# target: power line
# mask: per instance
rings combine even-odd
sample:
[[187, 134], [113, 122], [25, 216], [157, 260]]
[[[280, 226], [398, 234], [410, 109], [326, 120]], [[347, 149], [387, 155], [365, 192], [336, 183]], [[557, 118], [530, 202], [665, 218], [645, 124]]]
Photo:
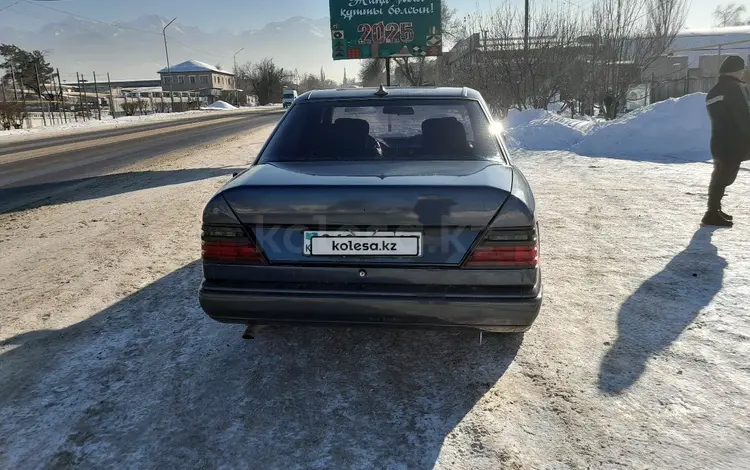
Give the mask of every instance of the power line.
[[217, 55], [217, 54], [201, 50], [190, 45], [173, 38], [169, 36], [167, 36], [170, 41], [176, 43], [193, 50], [197, 52], [211, 56], [215, 58], [223, 59], [228, 60], [228, 57], [224, 56]]
[[157, 32], [139, 29], [130, 27], [95, 19], [81, 15], [62, 10], [49, 6], [27, 0], [20, 0], [18, 3], [22, 2], [42, 8], [60, 13], [65, 14], [92, 22], [103, 24], [122, 29], [151, 34], [162, 36]]
[[[117, 28], [161, 36], [162, 34], [157, 32], [139, 29], [121, 25], [116, 23], [111, 23], [62, 10], [46, 5], [39, 4], [28, 0], [19, 0], [10, 7], [22, 2], [30, 4], [53, 11], [97, 23], [111, 26]], [[169, 40], [200, 53], [221, 59], [227, 59], [227, 57], [204, 51], [188, 44], [168, 36]]]
[[[10, 12], [19, 15], [24, 16], [38, 20], [43, 21], [47, 21], [40, 17], [15, 9], [10, 10]], [[96, 34], [100, 32], [82, 25], [78, 25], [87, 31]], [[18, 3], [24, 2], [24, 0], [20, 0]], [[101, 23], [101, 22], [94, 20], [90, 20], [93, 22], [95, 21]]]
[[0, 8], [0, 11], [3, 11], [12, 7], [18, 4], [23, 2], [25, 0], [19, 0], [15, 2], [4, 7]]

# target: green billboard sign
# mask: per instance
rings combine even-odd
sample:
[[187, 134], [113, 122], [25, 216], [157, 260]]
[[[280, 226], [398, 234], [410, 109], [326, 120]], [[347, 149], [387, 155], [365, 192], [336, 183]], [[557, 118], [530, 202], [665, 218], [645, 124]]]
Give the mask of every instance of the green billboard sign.
[[331, 33], [333, 60], [397, 57], [413, 57], [438, 56], [442, 54], [441, 19], [441, 0], [330, 0]]

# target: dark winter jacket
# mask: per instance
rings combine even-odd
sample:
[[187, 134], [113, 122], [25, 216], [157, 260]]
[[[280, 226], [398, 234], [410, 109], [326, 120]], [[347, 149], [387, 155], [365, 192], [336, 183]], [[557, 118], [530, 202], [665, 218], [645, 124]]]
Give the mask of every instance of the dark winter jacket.
[[732, 76], [722, 75], [717, 85], [708, 93], [706, 102], [712, 126], [711, 149], [714, 159], [724, 161], [744, 161], [750, 159], [750, 106], [748, 102], [747, 90], [743, 82]]

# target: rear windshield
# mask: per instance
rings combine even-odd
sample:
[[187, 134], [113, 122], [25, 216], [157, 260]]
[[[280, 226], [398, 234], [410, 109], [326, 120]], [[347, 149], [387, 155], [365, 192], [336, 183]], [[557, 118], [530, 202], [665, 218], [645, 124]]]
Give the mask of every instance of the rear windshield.
[[286, 98], [292, 98], [294, 97], [294, 93], [292, 92], [286, 92], [282, 95]]
[[476, 160], [503, 159], [496, 137], [490, 132], [488, 119], [478, 103], [471, 100], [421, 100], [383, 100], [340, 102], [305, 102], [294, 105], [260, 157], [260, 162], [389, 160]]

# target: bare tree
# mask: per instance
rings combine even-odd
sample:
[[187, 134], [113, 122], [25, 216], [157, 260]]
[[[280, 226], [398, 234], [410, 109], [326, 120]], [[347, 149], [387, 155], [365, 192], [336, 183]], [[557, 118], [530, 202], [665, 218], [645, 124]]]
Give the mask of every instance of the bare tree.
[[[395, 61], [399, 74], [412, 86], [422, 86], [428, 81], [434, 81], [429, 79], [426, 72], [434, 68], [432, 63], [436, 59], [423, 57], [411, 58], [406, 57], [404, 58], [396, 58]], [[441, 34], [443, 42], [449, 41], [456, 38], [460, 27], [456, 17], [456, 10], [450, 8], [445, 2], [441, 2]]]
[[385, 63], [385, 59], [367, 59], [362, 61], [361, 67], [359, 73], [359, 78], [363, 86], [376, 86], [379, 84], [384, 83]]
[[23, 122], [26, 118], [26, 114], [24, 110], [23, 105], [19, 102], [13, 101], [15, 102], [6, 102], [0, 103], [0, 126], [4, 130], [9, 130], [12, 128], [19, 129], [23, 126]]
[[258, 104], [263, 105], [274, 102], [280, 102], [282, 94], [283, 87], [291, 83], [292, 74], [286, 70], [276, 66], [272, 59], [266, 58], [252, 65], [250, 62], [238, 66], [237, 82], [243, 90], [249, 90], [258, 97]]
[[535, 10], [530, 23], [530, 40], [527, 48], [524, 41], [524, 14], [514, 2], [507, 0], [492, 12], [470, 16], [464, 19], [461, 34], [463, 38], [445, 60], [447, 84], [471, 86], [481, 90], [492, 107], [501, 114], [508, 108], [544, 108], [559, 100], [563, 108], [568, 106], [579, 112], [593, 113], [595, 103], [600, 103], [608, 94], [623, 101], [627, 92], [633, 85], [641, 82], [644, 71], [669, 48], [685, 20], [687, 0], [595, 0], [589, 9], [578, 14], [551, 8]]
[[580, 39], [583, 24], [580, 19], [560, 10], [544, 9], [535, 12], [531, 19], [530, 30], [532, 38], [527, 49], [524, 42], [524, 14], [514, 3], [506, 2], [491, 13], [467, 17], [464, 24], [467, 31], [480, 31], [469, 36], [468, 43], [457, 46], [468, 51], [452, 68], [448, 83], [455, 85], [469, 85], [482, 91], [492, 107], [501, 114], [509, 108], [547, 107], [549, 103], [559, 99], [572, 83], [574, 74], [580, 71], [582, 54]]
[[321, 76], [317, 76], [312, 74], [308, 74], [295, 82], [299, 93], [303, 93], [311, 90], [330, 89], [335, 88], [339, 85], [334, 81], [325, 77], [325, 73], [321, 73]]
[[644, 71], [666, 52], [684, 25], [688, 9], [686, 0], [599, 0], [593, 4], [591, 25], [592, 29], [588, 36], [593, 39], [596, 58], [593, 62], [599, 69], [593, 87], [600, 102], [605, 94], [611, 94], [616, 100], [624, 102], [627, 92], [633, 85], [642, 81]]
[[144, 99], [139, 99], [135, 101], [138, 110], [141, 115], [148, 114], [148, 112], [150, 105], [149, 101], [143, 100]]
[[719, 27], [737, 26], [749, 24], [748, 20], [743, 20], [742, 16], [746, 13], [746, 6], [733, 3], [717, 6], [713, 13], [715, 25]]

